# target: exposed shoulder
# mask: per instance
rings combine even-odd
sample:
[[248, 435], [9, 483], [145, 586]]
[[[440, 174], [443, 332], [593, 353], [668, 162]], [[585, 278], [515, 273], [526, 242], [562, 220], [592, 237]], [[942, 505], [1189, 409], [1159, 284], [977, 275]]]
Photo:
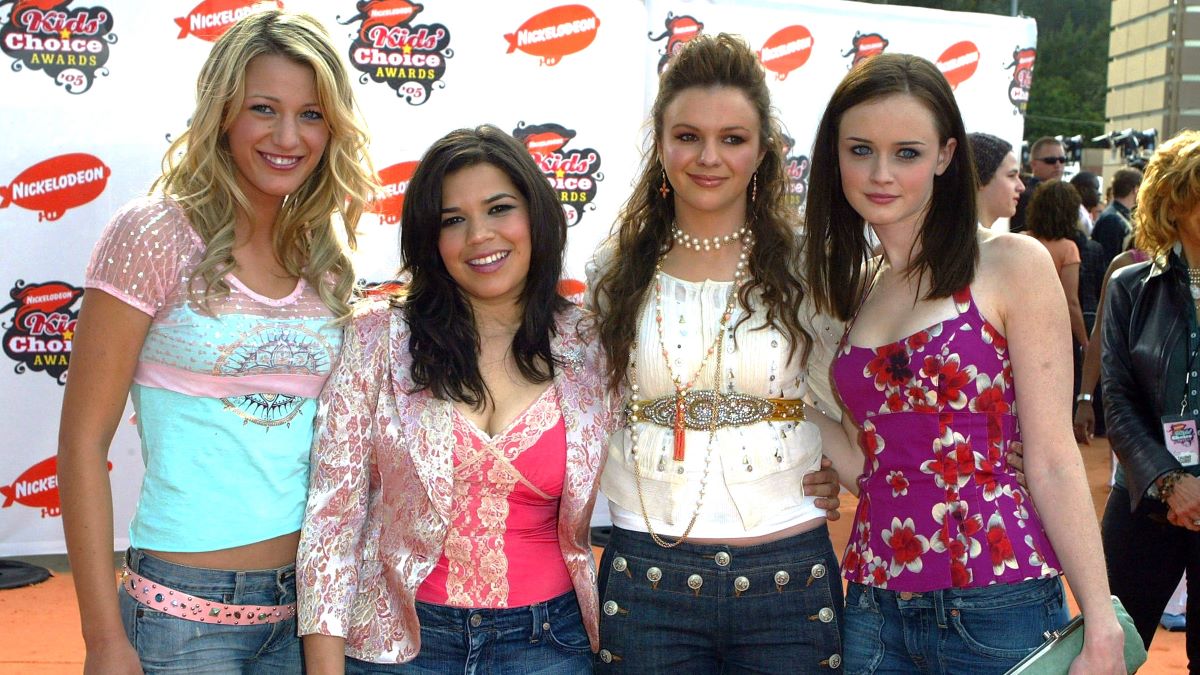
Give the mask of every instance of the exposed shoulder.
[[1053, 261], [1046, 247], [1033, 237], [1017, 233], [1002, 233], [983, 230], [980, 235], [981, 270], [998, 267], [1008, 274], [1017, 274], [1045, 269], [1046, 265], [1053, 269]]

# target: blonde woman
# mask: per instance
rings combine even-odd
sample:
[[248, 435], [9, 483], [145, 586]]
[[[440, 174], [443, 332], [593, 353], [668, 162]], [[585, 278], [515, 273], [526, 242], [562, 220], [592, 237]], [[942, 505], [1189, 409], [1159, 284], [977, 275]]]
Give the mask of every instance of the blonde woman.
[[[335, 234], [335, 211], [349, 241], [372, 184], [364, 153], [366, 140], [340, 58], [323, 27], [309, 16], [271, 11], [252, 15], [232, 27], [216, 44], [201, 70], [191, 127], [169, 150], [151, 195], [128, 204], [114, 217], [96, 245], [88, 270], [60, 427], [59, 470], [65, 528], [87, 650], [85, 673], [194, 672], [292, 673], [303, 670], [295, 620], [295, 557], [305, 502], [315, 400], [341, 348], [339, 319], [348, 315], [353, 272]], [[146, 469], [118, 594], [113, 593], [111, 492], [104, 460], [129, 394], [134, 400]]]

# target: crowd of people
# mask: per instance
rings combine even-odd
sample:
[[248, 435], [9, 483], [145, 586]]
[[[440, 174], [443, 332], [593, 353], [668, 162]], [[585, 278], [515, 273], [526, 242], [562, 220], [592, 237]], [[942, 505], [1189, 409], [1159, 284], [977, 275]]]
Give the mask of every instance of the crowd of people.
[[[90, 673], [444, 673], [889, 672], [1004, 673], [1068, 620], [1064, 574], [1088, 624], [1073, 672], [1126, 673], [1112, 591], [1129, 607], [1146, 642], [1179, 576], [1200, 554], [1200, 483], [1195, 454], [1197, 319], [1200, 248], [1200, 136], [1184, 134], [1161, 149], [1142, 176], [1117, 172], [1112, 203], [1099, 214], [1096, 177], [1063, 183], [1063, 145], [1047, 138], [1032, 145], [1033, 186], [1024, 181], [1012, 145], [988, 133], [967, 133], [952, 91], [935, 64], [913, 55], [881, 54], [855, 65], [831, 95], [817, 130], [804, 213], [791, 206], [781, 129], [758, 57], [741, 38], [702, 35], [682, 46], [660, 78], [641, 170], [612, 230], [589, 264], [585, 307], [558, 295], [568, 231], [561, 206], [525, 147], [494, 125], [449, 131], [422, 155], [401, 213], [402, 290], [388, 297], [361, 297], [345, 249], [376, 184], [348, 76], [326, 30], [309, 16], [271, 9], [245, 17], [217, 40], [198, 77], [196, 110], [149, 193], [116, 214], [97, 243], [87, 272], [60, 432], [59, 483]], [[128, 397], [132, 397], [147, 468], [116, 594], [112, 589], [112, 502], [104, 459]], [[1099, 379], [1119, 468], [1102, 527], [1096, 523], [1072, 423], [1084, 442], [1097, 424], [1090, 405]], [[842, 486], [859, 497], [849, 544], [840, 561], [829, 540]], [[597, 568], [588, 535], [596, 499], [607, 499], [614, 526]], [[1082, 380], [1071, 410], [1071, 344]], [[1142, 564], [1144, 550], [1165, 551], [1156, 567]], [[1031, 236], [994, 229], [1006, 217]]]

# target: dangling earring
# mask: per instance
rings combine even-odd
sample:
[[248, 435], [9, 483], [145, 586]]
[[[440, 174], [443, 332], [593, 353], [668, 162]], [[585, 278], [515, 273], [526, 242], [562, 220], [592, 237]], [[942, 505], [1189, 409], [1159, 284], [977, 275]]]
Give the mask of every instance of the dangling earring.
[[671, 191], [671, 188], [669, 187], [665, 173], [665, 169], [662, 169], [661, 172], [662, 179], [661, 186], [657, 189], [663, 199], [667, 198]]
[[752, 180], [751, 201], [753, 204], [756, 200], [757, 192], [757, 171], [753, 175]]

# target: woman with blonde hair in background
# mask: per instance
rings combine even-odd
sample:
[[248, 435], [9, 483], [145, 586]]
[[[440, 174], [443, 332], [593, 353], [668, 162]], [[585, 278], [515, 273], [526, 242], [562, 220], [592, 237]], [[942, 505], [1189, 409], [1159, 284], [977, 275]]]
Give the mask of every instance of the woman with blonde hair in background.
[[[336, 323], [348, 315], [354, 277], [336, 229], [353, 244], [355, 226], [374, 185], [365, 156], [366, 141], [340, 54], [319, 22], [306, 15], [271, 10], [253, 14], [233, 26], [215, 43], [199, 74], [192, 124], [169, 149], [151, 195], [132, 202], [116, 214], [98, 241], [89, 264], [62, 412], [58, 460], [64, 524], [86, 646], [85, 673], [300, 673], [302, 661], [295, 619], [295, 558], [305, 503], [316, 398], [340, 351], [342, 329]], [[112, 501], [105, 461], [129, 394], [133, 400], [146, 468], [118, 593], [113, 592]]]
[[1200, 672], [1200, 591], [1192, 583], [1200, 578], [1200, 483], [1196, 433], [1200, 410], [1196, 373], [1200, 358], [1200, 131], [1185, 131], [1160, 146], [1148, 163], [1137, 194], [1135, 243], [1150, 259], [1115, 269], [1106, 287], [1100, 358], [1108, 439], [1120, 462], [1102, 521], [1109, 582], [1133, 619], [1148, 648], [1164, 610], [1183, 573], [1187, 571], [1188, 589], [1186, 642], [1190, 673]]

